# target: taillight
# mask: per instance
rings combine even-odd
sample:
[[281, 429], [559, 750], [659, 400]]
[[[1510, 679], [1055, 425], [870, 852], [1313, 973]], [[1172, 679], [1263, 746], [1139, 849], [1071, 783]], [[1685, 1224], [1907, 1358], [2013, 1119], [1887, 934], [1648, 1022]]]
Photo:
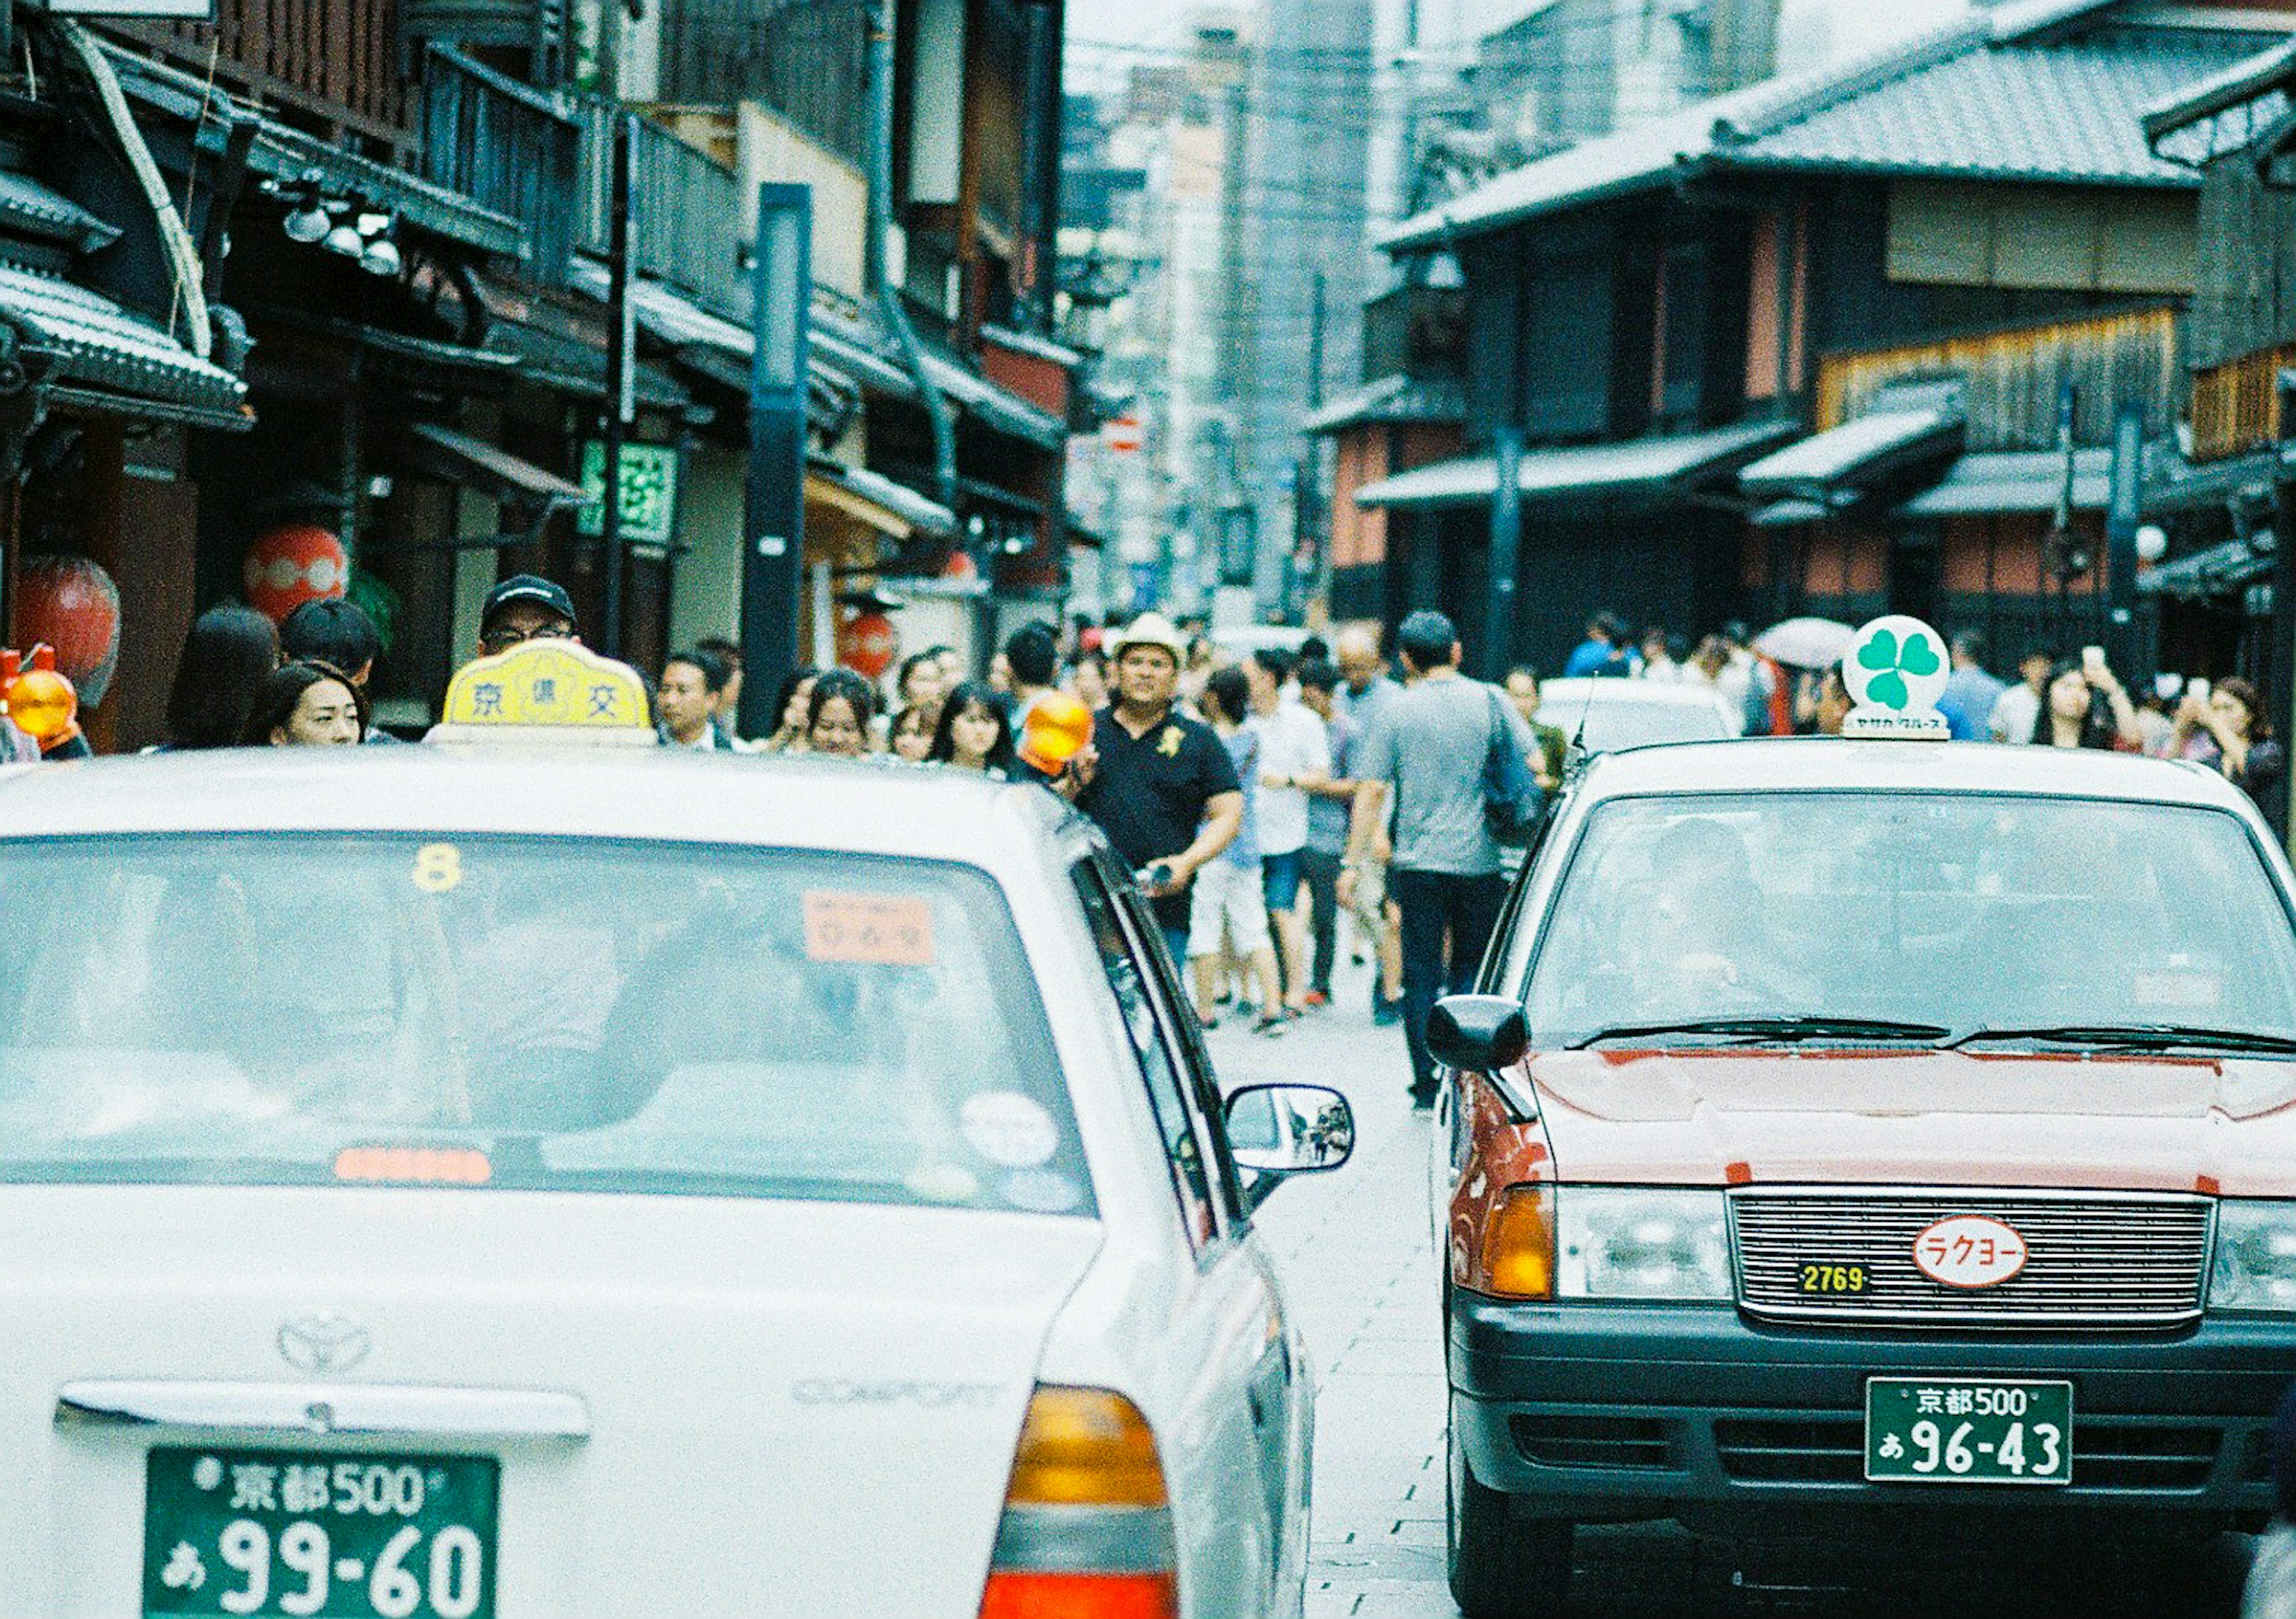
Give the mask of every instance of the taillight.
[[980, 1619], [1177, 1619], [1176, 1552], [1164, 1477], [1150, 1427], [1133, 1402], [1107, 1390], [1040, 1386], [1032, 1397], [1018, 1445], [996, 1545], [980, 1608]]
[[1526, 1184], [1510, 1187], [1497, 1198], [1486, 1221], [1465, 1285], [1478, 1292], [1502, 1298], [1542, 1299], [1554, 1297], [1555, 1252], [1553, 1185]]

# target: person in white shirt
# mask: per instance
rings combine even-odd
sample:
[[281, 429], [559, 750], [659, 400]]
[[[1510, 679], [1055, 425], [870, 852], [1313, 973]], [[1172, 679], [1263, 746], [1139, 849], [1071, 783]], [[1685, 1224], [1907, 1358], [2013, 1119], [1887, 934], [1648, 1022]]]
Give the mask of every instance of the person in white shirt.
[[664, 745], [701, 750], [733, 750], [733, 740], [712, 723], [716, 704], [728, 677], [727, 666], [717, 654], [697, 649], [674, 655], [665, 662], [655, 695], [659, 733]]
[[2020, 664], [2021, 683], [2008, 687], [1994, 704], [1988, 724], [1993, 741], [2022, 744], [2032, 741], [2042, 700], [2054, 662], [2054, 654], [2048, 649], [2037, 647], [2028, 650]]
[[1292, 674], [1291, 658], [1281, 650], [1265, 649], [1256, 652], [1246, 666], [1252, 727], [1259, 736], [1259, 772], [1255, 805], [1266, 899], [1283, 969], [1286, 1011], [1294, 1017], [1307, 1008], [1311, 967], [1299, 903], [1308, 832], [1308, 792], [1329, 783], [1331, 763], [1328, 732], [1324, 722], [1298, 700], [1287, 700], [1283, 693]]

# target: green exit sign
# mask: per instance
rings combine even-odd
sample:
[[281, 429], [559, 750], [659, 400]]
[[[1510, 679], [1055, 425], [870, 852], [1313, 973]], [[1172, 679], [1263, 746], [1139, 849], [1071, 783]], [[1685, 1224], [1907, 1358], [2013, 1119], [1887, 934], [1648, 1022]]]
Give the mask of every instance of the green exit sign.
[[[674, 536], [680, 457], [676, 446], [649, 444], [626, 444], [622, 450], [619, 484], [619, 537], [624, 543], [668, 546]], [[603, 535], [605, 450], [603, 441], [592, 440], [584, 443], [580, 480], [589, 500], [578, 511], [578, 532], [594, 537]]]

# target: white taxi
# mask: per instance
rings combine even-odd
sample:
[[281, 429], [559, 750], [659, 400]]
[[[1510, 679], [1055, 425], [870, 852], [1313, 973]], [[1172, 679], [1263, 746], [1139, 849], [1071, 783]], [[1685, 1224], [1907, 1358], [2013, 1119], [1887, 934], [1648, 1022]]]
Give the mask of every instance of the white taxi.
[[631, 749], [414, 748], [183, 755], [0, 772], [0, 1614], [529, 1619], [675, 1614], [931, 1619], [1298, 1614], [1303, 1599], [1311, 1381], [1250, 1221], [1254, 1201], [1286, 1173], [1343, 1162], [1353, 1131], [1341, 1099], [1309, 1086], [1219, 1093], [1151, 917], [1095, 831], [1051, 794], [923, 771]]

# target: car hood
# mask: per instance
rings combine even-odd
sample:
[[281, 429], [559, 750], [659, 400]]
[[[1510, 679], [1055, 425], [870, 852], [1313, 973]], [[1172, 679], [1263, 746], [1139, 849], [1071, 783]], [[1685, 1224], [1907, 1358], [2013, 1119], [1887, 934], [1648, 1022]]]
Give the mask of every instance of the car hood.
[[2220, 1191], [2226, 1196], [2296, 1197], [2296, 1063], [2247, 1059], [2098, 1057], [1956, 1052], [1638, 1052], [1610, 1051], [1534, 1056], [1526, 1065], [1561, 1180], [1668, 1184], [1921, 1182], [2003, 1186]]

